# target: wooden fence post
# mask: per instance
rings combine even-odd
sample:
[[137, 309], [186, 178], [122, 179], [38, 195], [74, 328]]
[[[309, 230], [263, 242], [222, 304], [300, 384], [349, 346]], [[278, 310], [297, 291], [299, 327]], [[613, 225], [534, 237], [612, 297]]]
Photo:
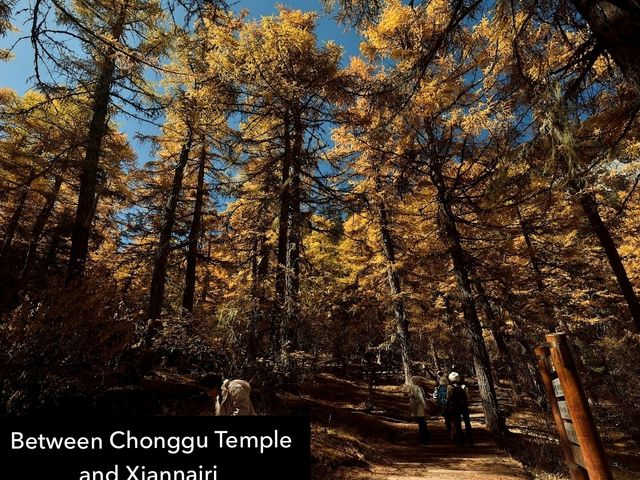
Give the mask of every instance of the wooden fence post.
[[550, 406], [559, 436], [560, 446], [564, 456], [566, 464], [572, 480], [588, 480], [584, 470], [575, 462], [570, 442], [567, 437], [567, 433], [564, 426], [564, 421], [560, 412], [557, 399], [553, 385], [553, 380], [549, 365], [550, 349], [546, 345], [535, 349], [536, 357], [542, 380], [546, 390]]
[[[548, 334], [546, 338], [550, 348], [551, 358], [559, 379], [571, 419], [571, 423], [566, 423], [575, 432], [566, 432], [572, 434], [573, 438], [571, 441], [578, 444], [577, 448], [572, 448], [576, 462], [582, 464], [587, 471], [589, 480], [609, 480], [613, 479], [599, 435], [583, 388], [569, 350], [565, 333]], [[583, 455], [579, 462], [575, 456]]]

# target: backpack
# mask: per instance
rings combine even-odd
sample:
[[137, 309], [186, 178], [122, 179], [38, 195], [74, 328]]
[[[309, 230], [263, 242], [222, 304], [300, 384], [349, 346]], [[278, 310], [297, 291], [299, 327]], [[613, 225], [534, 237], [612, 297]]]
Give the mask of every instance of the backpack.
[[434, 391], [433, 397], [439, 407], [444, 409], [446, 405], [447, 401], [447, 385], [437, 385]]
[[459, 411], [463, 409], [467, 404], [467, 399], [466, 394], [462, 387], [458, 385], [451, 385], [451, 392], [449, 400], [447, 402], [447, 408], [451, 411]]

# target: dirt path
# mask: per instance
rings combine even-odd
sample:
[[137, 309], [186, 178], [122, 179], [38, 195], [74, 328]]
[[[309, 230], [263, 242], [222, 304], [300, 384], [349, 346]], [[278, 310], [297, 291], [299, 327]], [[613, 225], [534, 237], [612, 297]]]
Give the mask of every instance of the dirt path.
[[446, 434], [443, 423], [439, 420], [430, 422], [432, 437], [430, 444], [424, 446], [415, 444], [415, 426], [397, 422], [392, 427], [400, 433], [397, 441], [380, 443], [376, 446], [381, 449], [380, 454], [381, 458], [372, 465], [370, 471], [344, 471], [334, 478], [355, 480], [374, 479], [404, 480], [423, 479], [437, 480], [442, 479], [472, 480], [485, 479], [497, 480], [520, 479], [528, 478], [521, 466], [503, 451], [490, 439], [488, 434], [477, 422], [473, 422], [477, 440], [474, 447], [460, 447], [452, 445]]
[[376, 389], [376, 408], [371, 412], [364, 411], [363, 404], [367, 394], [363, 382], [345, 380], [331, 375], [324, 374], [319, 376], [303, 395], [310, 404], [311, 414], [315, 421], [350, 430], [366, 446], [368, 467], [356, 466], [340, 467], [327, 477], [336, 480], [408, 480], [421, 479], [476, 480], [480, 479], [495, 480], [525, 479], [529, 478], [519, 463], [498, 447], [482, 424], [483, 417], [480, 405], [472, 395], [472, 424], [474, 428], [475, 446], [458, 447], [448, 438], [442, 417], [434, 415], [428, 423], [432, 439], [428, 445], [418, 445], [417, 440], [417, 427], [407, 415], [408, 401], [398, 386], [383, 386]]

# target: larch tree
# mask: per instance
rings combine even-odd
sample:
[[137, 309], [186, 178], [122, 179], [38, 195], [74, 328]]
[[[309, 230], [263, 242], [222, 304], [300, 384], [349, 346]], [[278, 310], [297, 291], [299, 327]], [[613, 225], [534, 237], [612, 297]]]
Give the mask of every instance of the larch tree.
[[278, 311], [273, 327], [274, 354], [278, 356], [282, 365], [288, 364], [288, 354], [296, 345], [296, 329], [300, 319], [299, 290], [303, 230], [306, 216], [303, 208], [309, 192], [309, 178], [313, 177], [323, 145], [319, 132], [328, 115], [329, 100], [338, 80], [341, 48], [331, 42], [320, 48], [314, 31], [317, 15], [281, 7], [277, 16], [265, 17], [259, 22], [247, 22], [240, 31], [237, 41], [228, 43], [225, 47], [239, 93], [238, 110], [242, 117], [240, 133], [248, 151], [243, 154], [245, 162], [267, 162], [263, 168], [276, 169], [279, 173], [277, 218], [274, 222], [277, 228], [275, 282]]
[[[1, 38], [14, 28], [11, 22], [12, 20], [12, 10], [17, 0], [2, 0], [0, 3], [0, 38]], [[0, 61], [7, 60], [11, 58], [11, 52], [7, 49], [0, 49]]]
[[[153, 108], [143, 103], [155, 96], [144, 76], [148, 66], [159, 67], [160, 57], [166, 48], [168, 37], [163, 34], [165, 15], [157, 0], [121, 0], [99, 4], [82, 1], [44, 0], [35, 3], [32, 13], [32, 40], [35, 50], [35, 72], [40, 88], [54, 97], [58, 85], [64, 79], [70, 84], [73, 92], [90, 98], [90, 116], [86, 137], [85, 159], [79, 174], [80, 184], [69, 257], [67, 283], [81, 280], [84, 274], [89, 253], [94, 207], [99, 200], [98, 190], [101, 180], [101, 148], [108, 128], [109, 117], [119, 110], [132, 110], [137, 114], [153, 113]], [[65, 41], [75, 41], [86, 56], [78, 56], [75, 48], [69, 48]]]
[[[412, 375], [411, 344], [409, 336], [410, 322], [402, 270], [399, 266], [401, 256], [396, 231], [396, 213], [403, 180], [403, 157], [406, 153], [402, 123], [398, 129], [395, 112], [385, 107], [382, 101], [376, 98], [372, 102], [363, 98], [357, 100], [337, 115], [343, 125], [333, 131], [333, 138], [336, 146], [331, 155], [345, 158], [347, 174], [363, 179], [353, 187], [352, 195], [359, 213], [374, 225], [377, 233], [380, 252], [384, 259], [383, 268], [387, 277], [389, 292], [396, 328], [390, 343], [398, 346], [405, 382], [409, 385]], [[347, 72], [362, 89], [367, 84], [383, 83], [389, 79], [382, 73], [375, 75], [375, 68], [355, 59]]]
[[[49, 101], [43, 94], [32, 92], [20, 97], [8, 92], [0, 112], [3, 122], [3, 136], [0, 146], [4, 154], [0, 167], [3, 173], [2, 193], [12, 199], [14, 207], [6, 224], [1, 254], [2, 262], [12, 266], [13, 273], [6, 272], [7, 281], [3, 308], [10, 308], [16, 305], [22, 291], [27, 288], [37, 261], [41, 260], [43, 247], [40, 242], [52, 223], [57, 204], [63, 203], [67, 209], [73, 207], [72, 192], [77, 186], [77, 175], [85, 149], [84, 139], [86, 132], [87, 109], [76, 100], [60, 99]], [[125, 137], [112, 124], [103, 145], [104, 169], [109, 178], [103, 184], [101, 193], [106, 201], [95, 213], [101, 222], [110, 222], [109, 218], [115, 213], [114, 200], [120, 207], [123, 196], [123, 170], [131, 165], [134, 156]], [[107, 235], [101, 228], [101, 240], [96, 241], [97, 246]]]
[[433, 189], [441, 235], [448, 249], [458, 289], [458, 295], [471, 347], [482, 402], [489, 429], [504, 432], [504, 419], [498, 405], [490, 357], [487, 349], [472, 287], [473, 261], [465, 244], [462, 228], [464, 224], [464, 200], [470, 190], [481, 187], [486, 178], [494, 171], [500, 148], [504, 148], [503, 131], [511, 113], [509, 109], [495, 104], [481, 87], [481, 73], [488, 63], [483, 35], [460, 24], [462, 12], [445, 2], [431, 2], [426, 5], [413, 8], [398, 1], [388, 1], [377, 23], [365, 29], [362, 50], [371, 60], [393, 61], [393, 70], [388, 74], [398, 99], [390, 104], [402, 121], [406, 137], [403, 156], [419, 178], [426, 178]]
[[197, 75], [194, 85], [194, 92], [198, 100], [200, 124], [198, 130], [199, 151], [197, 157], [195, 188], [193, 192], [193, 208], [189, 228], [186, 257], [185, 280], [182, 302], [182, 308], [189, 313], [193, 312], [195, 301], [197, 273], [199, 253], [199, 244], [203, 231], [204, 217], [213, 186], [208, 184], [208, 179], [216, 180], [217, 173], [215, 159], [219, 159], [223, 169], [227, 164], [226, 155], [233, 137], [228, 120], [235, 104], [236, 92], [224, 73], [220, 64], [212, 64], [211, 53], [225, 38], [233, 34], [240, 26], [240, 20], [216, 4], [202, 7], [200, 20], [196, 25], [192, 38], [179, 47], [186, 57], [181, 63], [189, 66], [190, 73]]
[[[515, 25], [517, 16], [521, 13], [529, 19], [539, 19], [545, 23], [551, 18], [550, 26], [566, 33], [584, 31], [590, 37], [589, 50], [598, 56], [606, 52], [616, 64], [631, 85], [637, 98], [640, 93], [640, 46], [640, 6], [634, 1], [620, 1], [554, 0], [550, 2], [536, 1], [515, 1], [496, 0], [492, 2], [479, 2], [475, 0], [452, 2], [452, 8], [456, 10], [461, 22], [481, 7], [499, 19], [505, 17]], [[323, 0], [326, 9], [330, 11], [337, 8], [339, 16], [342, 20], [361, 27], [369, 23], [378, 21], [386, 3], [384, 0], [369, 1], [363, 0]], [[427, 7], [437, 4], [439, 0], [413, 0], [407, 3], [412, 7]], [[521, 32], [517, 32], [512, 39], [517, 41]]]
[[629, 81], [635, 91], [636, 97], [640, 97], [640, 5], [633, 1], [611, 2], [602, 0], [598, 1], [572, 0], [572, 4], [587, 23], [599, 46], [609, 53], [623, 74]]
[[[573, 27], [566, 32], [535, 21], [532, 13], [525, 9], [510, 9], [508, 16], [504, 11], [494, 22], [501, 28], [493, 28], [491, 34], [496, 42], [500, 66], [498, 70], [508, 72], [509, 83], [504, 87], [512, 91], [512, 98], [520, 102], [524, 109], [530, 109], [530, 114], [525, 119], [538, 151], [530, 148], [531, 152], [546, 151], [546, 158], [537, 158], [541, 169], [552, 174], [547, 176], [552, 183], [566, 189], [580, 207], [609, 264], [636, 328], [640, 328], [640, 304], [611, 231], [602, 214], [602, 196], [597, 194], [600, 183], [623, 165], [632, 161], [628, 151], [636, 143], [638, 96], [628, 95], [629, 87], [608, 65], [601, 45], [594, 43], [590, 31]], [[628, 176], [627, 181], [633, 184], [633, 179]], [[528, 48], [535, 44], [542, 48]], [[546, 11], [538, 15], [550, 15]]]
[[[190, 115], [188, 110], [182, 114], [178, 114], [174, 120], [172, 116], [168, 116], [169, 126], [163, 140], [165, 144], [164, 151], [161, 155], [163, 163], [173, 161], [174, 166], [169, 170], [173, 172], [163, 208], [156, 252], [155, 251], [150, 287], [148, 314], [150, 319], [155, 320], [160, 318], [163, 307], [167, 269], [178, 204], [181, 195], [185, 170], [189, 161], [194, 141], [194, 128], [189, 119]], [[178, 141], [169, 141], [170, 136], [178, 133]], [[153, 337], [155, 330], [149, 333]]]
[[[186, 265], [182, 298], [182, 308], [190, 313], [194, 309], [198, 255], [198, 247], [202, 231], [203, 212], [209, 196], [204, 177], [211, 171], [211, 152], [214, 147], [219, 148], [228, 132], [227, 117], [233, 97], [232, 91], [221, 79], [219, 64], [209, 66], [209, 54], [216, 49], [215, 39], [233, 30], [237, 24], [233, 17], [215, 6], [205, 9], [202, 16], [197, 22], [193, 33], [181, 31], [172, 54], [171, 73], [165, 76], [166, 94], [170, 105], [161, 140], [163, 162], [155, 165], [163, 175], [165, 162], [174, 159], [175, 163], [167, 195], [159, 194], [164, 202], [162, 209], [157, 244], [151, 276], [148, 315], [153, 321], [161, 317], [164, 300], [164, 294], [168, 265], [175, 228], [179, 219], [179, 203], [186, 200], [187, 186], [184, 181], [190, 177], [195, 181], [191, 219], [188, 223]], [[189, 175], [189, 166], [195, 162], [194, 175]]]

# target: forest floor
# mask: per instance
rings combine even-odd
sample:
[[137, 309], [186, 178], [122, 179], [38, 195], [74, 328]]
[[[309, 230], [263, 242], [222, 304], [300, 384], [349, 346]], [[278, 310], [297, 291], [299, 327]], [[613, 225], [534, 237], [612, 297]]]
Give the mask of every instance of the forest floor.
[[[432, 410], [428, 426], [431, 435], [430, 444], [419, 445], [416, 421], [409, 416], [408, 399], [401, 386], [392, 380], [388, 382], [380, 381], [375, 391], [374, 409], [365, 409], [368, 396], [367, 384], [361, 373], [347, 376], [333, 373], [321, 373], [304, 383], [299, 395], [288, 395], [283, 399], [289, 410], [310, 413], [312, 421], [312, 438], [313, 478], [331, 480], [437, 480], [442, 479], [465, 480], [503, 480], [520, 479], [557, 480], [569, 478], [560, 473], [563, 469], [558, 446], [543, 440], [553, 428], [545, 417], [531, 407], [513, 405], [508, 388], [498, 388], [499, 400], [507, 412], [510, 436], [500, 444], [484, 426], [484, 418], [476, 390], [471, 388], [471, 414], [475, 445], [460, 447], [454, 444], [447, 435], [443, 419], [436, 410]], [[610, 442], [608, 452], [615, 480], [640, 479], [640, 452], [626, 443]], [[434, 387], [426, 386], [425, 392], [428, 397]], [[528, 468], [519, 459], [529, 463]]]

